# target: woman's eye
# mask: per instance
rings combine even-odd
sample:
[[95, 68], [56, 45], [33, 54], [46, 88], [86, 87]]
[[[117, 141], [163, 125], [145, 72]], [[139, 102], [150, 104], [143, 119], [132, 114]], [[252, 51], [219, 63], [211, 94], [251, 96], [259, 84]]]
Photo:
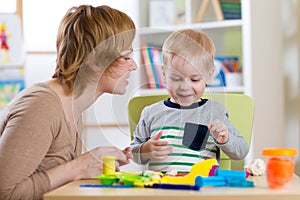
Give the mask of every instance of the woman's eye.
[[124, 61], [128, 61], [132, 59], [131, 58], [130, 56], [121, 56], [120, 59]]
[[121, 56], [127, 61], [132, 59], [132, 53], [130, 53], [128, 54]]
[[126, 53], [120, 56], [120, 58], [125, 60], [126, 61], [133, 59], [132, 58], [132, 52], [128, 52], [130, 53]]

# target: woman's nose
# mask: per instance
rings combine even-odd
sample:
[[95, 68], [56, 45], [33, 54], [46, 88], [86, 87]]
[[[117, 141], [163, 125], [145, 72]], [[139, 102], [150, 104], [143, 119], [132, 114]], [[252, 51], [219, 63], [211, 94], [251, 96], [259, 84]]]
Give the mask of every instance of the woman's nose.
[[131, 58], [131, 63], [129, 64], [130, 66], [129, 67], [130, 71], [136, 70], [137, 69], [137, 65], [136, 62], [132, 59]]

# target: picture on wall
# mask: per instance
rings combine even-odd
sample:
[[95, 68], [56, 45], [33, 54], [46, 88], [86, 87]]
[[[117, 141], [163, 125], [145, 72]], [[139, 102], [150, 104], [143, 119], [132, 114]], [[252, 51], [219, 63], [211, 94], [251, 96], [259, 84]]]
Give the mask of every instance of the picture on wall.
[[18, 15], [17, 14], [5, 13], [0, 13], [0, 65], [1, 67], [6, 66], [22, 66], [24, 63], [25, 52], [23, 43], [21, 25], [20, 19]]

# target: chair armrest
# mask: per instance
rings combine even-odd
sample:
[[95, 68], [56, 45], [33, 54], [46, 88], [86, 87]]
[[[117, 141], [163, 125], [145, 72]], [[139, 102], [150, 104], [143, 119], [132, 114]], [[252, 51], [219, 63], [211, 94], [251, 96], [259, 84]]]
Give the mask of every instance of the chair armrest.
[[220, 163], [219, 161], [220, 169], [232, 170], [231, 169], [231, 159], [222, 151], [220, 151]]

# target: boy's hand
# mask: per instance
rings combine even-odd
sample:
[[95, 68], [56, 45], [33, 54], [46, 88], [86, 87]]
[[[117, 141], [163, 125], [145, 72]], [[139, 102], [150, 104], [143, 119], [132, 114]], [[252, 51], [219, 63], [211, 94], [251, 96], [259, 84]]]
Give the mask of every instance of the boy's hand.
[[165, 141], [159, 140], [162, 135], [162, 134], [161, 130], [160, 132], [143, 144], [141, 148], [141, 152], [142, 154], [143, 160], [151, 159], [152, 160], [162, 160], [166, 158], [167, 158], [168, 154], [172, 153], [172, 148], [171, 146], [167, 146], [169, 142]]
[[219, 144], [223, 144], [227, 142], [228, 140], [228, 127], [222, 122], [218, 120], [214, 120], [210, 125], [209, 123], [208, 128], [212, 134], [214, 138]]
[[126, 158], [125, 160], [118, 160], [119, 167], [120, 166], [122, 166], [130, 163], [130, 162], [129, 160], [133, 158], [133, 156], [130, 150], [130, 147], [127, 147], [123, 150], [122, 151]]

